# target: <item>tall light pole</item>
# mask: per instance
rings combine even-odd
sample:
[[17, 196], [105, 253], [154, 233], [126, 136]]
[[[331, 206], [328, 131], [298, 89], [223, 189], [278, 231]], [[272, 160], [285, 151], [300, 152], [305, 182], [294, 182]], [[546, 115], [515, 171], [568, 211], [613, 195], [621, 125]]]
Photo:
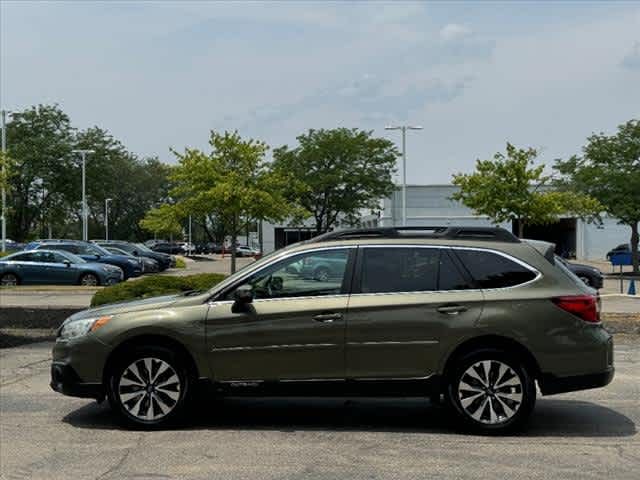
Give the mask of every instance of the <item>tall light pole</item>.
[[82, 208], [83, 240], [88, 242], [88, 221], [87, 214], [86, 191], [86, 155], [89, 154], [95, 153], [95, 150], [85, 149], [77, 149], [72, 151], [72, 153], [80, 153], [82, 160]]
[[419, 126], [407, 126], [386, 126], [384, 130], [401, 130], [402, 134], [402, 157], [403, 161], [402, 174], [402, 226], [406, 226], [407, 222], [407, 210], [406, 191], [407, 187], [406, 176], [406, 130], [422, 130], [423, 127]]
[[109, 203], [113, 200], [110, 198], [106, 198], [105, 201], [105, 240], [109, 240]]
[[[3, 181], [1, 191], [1, 209], [0, 213], [1, 229], [1, 251], [6, 252], [6, 189], [4, 184], [6, 173], [6, 158], [3, 157], [2, 170], [2, 175]], [[6, 154], [6, 116], [12, 114], [5, 110], [1, 110], [1, 124], [2, 128], [1, 139], [1, 150], [4, 157]]]

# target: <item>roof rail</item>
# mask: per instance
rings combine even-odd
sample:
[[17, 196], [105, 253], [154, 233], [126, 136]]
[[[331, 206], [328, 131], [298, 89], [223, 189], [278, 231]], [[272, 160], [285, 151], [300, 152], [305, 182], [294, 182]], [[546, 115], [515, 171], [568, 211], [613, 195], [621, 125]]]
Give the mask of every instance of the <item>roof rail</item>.
[[420, 238], [443, 239], [454, 239], [458, 240], [469, 239], [515, 243], [521, 242], [514, 234], [503, 228], [494, 227], [437, 226], [410, 226], [408, 227], [385, 227], [348, 229], [329, 232], [320, 235], [309, 240], [310, 243], [323, 241], [370, 238]]

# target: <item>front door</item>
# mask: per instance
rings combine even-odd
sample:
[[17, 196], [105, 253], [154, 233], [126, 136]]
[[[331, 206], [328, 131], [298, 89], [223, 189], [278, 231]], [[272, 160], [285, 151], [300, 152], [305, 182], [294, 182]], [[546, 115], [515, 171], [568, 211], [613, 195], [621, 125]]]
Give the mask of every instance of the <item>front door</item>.
[[429, 377], [435, 370], [443, 352], [441, 346], [447, 335], [461, 331], [465, 326], [472, 327], [481, 313], [483, 298], [481, 291], [475, 290], [456, 265], [447, 248], [412, 246], [364, 246], [359, 249], [356, 278], [348, 308], [346, 343], [347, 377], [361, 379], [408, 379]]
[[[347, 308], [351, 269], [356, 249], [342, 247], [316, 250], [293, 255], [266, 266], [238, 283], [212, 302], [207, 318], [206, 334], [210, 365], [215, 380], [222, 381], [343, 379], [345, 374], [344, 353], [345, 317]], [[242, 285], [251, 285], [255, 300], [239, 313], [233, 313], [233, 291]], [[308, 272], [312, 265], [323, 268], [323, 274], [316, 278]], [[330, 274], [325, 274], [326, 265], [331, 265]]]

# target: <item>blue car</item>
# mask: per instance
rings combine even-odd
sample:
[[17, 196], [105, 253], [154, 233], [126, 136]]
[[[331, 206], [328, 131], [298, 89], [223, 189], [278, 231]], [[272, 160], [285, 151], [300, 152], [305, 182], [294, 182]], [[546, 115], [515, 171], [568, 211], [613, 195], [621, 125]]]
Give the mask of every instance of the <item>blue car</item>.
[[68, 252], [37, 249], [18, 252], [0, 259], [0, 286], [12, 286], [22, 284], [52, 284], [57, 285], [68, 284], [89, 286], [110, 285], [123, 281], [123, 271], [119, 267], [107, 264], [95, 263], [90, 263], [79, 257]]
[[89, 262], [96, 263], [103, 263], [117, 266], [123, 270], [125, 280], [131, 277], [135, 277], [140, 276], [143, 272], [143, 267], [142, 263], [139, 259], [128, 256], [114, 254], [95, 244], [88, 242], [69, 240], [42, 240], [29, 243], [25, 249], [30, 250], [40, 249], [65, 251], [78, 256]]

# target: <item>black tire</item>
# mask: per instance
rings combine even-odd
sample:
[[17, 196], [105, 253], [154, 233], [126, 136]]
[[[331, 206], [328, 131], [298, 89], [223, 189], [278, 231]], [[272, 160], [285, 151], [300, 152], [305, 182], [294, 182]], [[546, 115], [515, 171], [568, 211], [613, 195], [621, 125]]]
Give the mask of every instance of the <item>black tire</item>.
[[[192, 386], [194, 382], [184, 361], [172, 350], [164, 347], [154, 346], [141, 346], [133, 349], [120, 358], [116, 362], [109, 370], [107, 378], [107, 397], [111, 407], [126, 426], [141, 429], [153, 429], [162, 428], [175, 422], [182, 414], [190, 396]], [[136, 390], [133, 385], [121, 385], [126, 381], [134, 378], [128, 370], [134, 363], [137, 367], [139, 372], [143, 377], [147, 359], [152, 359], [152, 370], [151, 375], [156, 374], [158, 378], [154, 382], [157, 390], [149, 391], [148, 387]], [[165, 382], [173, 382], [172, 377], [174, 373], [178, 380], [178, 385], [171, 383], [165, 387], [161, 388]], [[169, 366], [172, 371], [160, 371], [163, 364]], [[153, 417], [158, 411], [161, 415], [156, 418], [143, 418], [140, 414]], [[165, 414], [163, 406], [169, 410]], [[135, 396], [139, 392], [143, 397]], [[130, 394], [131, 398], [123, 397]]]
[[12, 286], [19, 285], [20, 283], [20, 279], [18, 275], [14, 273], [10, 272], [3, 274], [0, 278], [0, 285], [7, 286]]
[[[481, 434], [502, 434], [514, 432], [524, 427], [535, 406], [536, 390], [534, 378], [524, 362], [515, 354], [495, 349], [485, 349], [472, 352], [462, 357], [455, 363], [447, 377], [445, 400], [463, 428]], [[488, 375], [484, 375], [486, 365], [490, 365]], [[482, 378], [486, 378], [488, 386], [483, 386]], [[474, 372], [478, 379], [473, 377]]]
[[100, 280], [98, 276], [94, 274], [90, 273], [86, 273], [86, 274], [81, 275], [79, 279], [79, 284], [85, 286], [99, 286], [100, 284]]

